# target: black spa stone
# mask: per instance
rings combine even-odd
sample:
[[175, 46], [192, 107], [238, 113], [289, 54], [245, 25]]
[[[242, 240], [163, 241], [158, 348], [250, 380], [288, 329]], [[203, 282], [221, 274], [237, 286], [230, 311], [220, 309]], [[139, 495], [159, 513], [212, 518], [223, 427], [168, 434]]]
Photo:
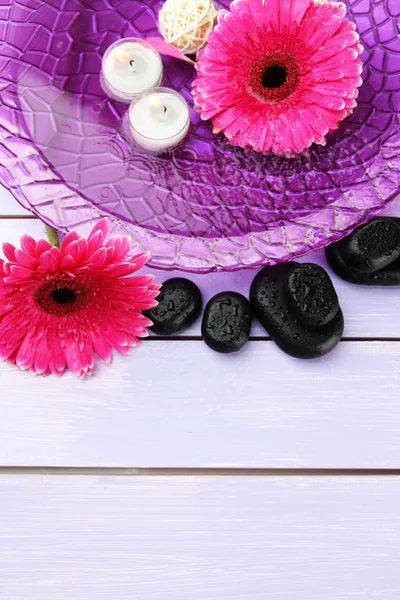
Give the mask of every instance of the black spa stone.
[[395, 220], [387, 217], [382, 217], [373, 219], [368, 223], [356, 229], [348, 236], [338, 243], [341, 255], [345, 264], [350, 268], [357, 271], [365, 273], [374, 273], [386, 267], [395, 261], [400, 258], [400, 227]]
[[339, 243], [330, 245], [325, 249], [326, 257], [330, 267], [338, 276], [344, 280], [354, 284], [372, 286], [396, 286], [400, 285], [400, 259], [394, 262], [388, 266], [374, 273], [363, 273], [350, 268], [344, 261], [341, 253]]
[[251, 328], [252, 320], [250, 303], [244, 296], [238, 293], [229, 291], [220, 293], [213, 297], [208, 303], [205, 310], [202, 323], [202, 335], [205, 343], [213, 350], [217, 352], [226, 354], [236, 352], [242, 349], [249, 339]]
[[326, 325], [335, 317], [339, 309], [339, 303], [337, 295], [330, 278], [326, 271], [318, 265], [305, 263], [297, 265], [288, 273], [287, 286], [289, 305], [296, 317], [306, 325], [312, 327], [318, 327]]
[[164, 282], [160, 294], [157, 299], [159, 303], [157, 307], [143, 312], [148, 318], [152, 320], [153, 324], [150, 330], [159, 335], [170, 336], [190, 326], [199, 317], [202, 307], [202, 296], [198, 286], [189, 280], [184, 278], [173, 278]]
[[[253, 313], [259, 320], [276, 344], [286, 353], [296, 358], [309, 359], [321, 357], [334, 349], [342, 337], [344, 324], [342, 312], [339, 306], [336, 313], [328, 323], [317, 327], [310, 326], [304, 322], [303, 318], [310, 319], [310, 311], [293, 309], [293, 301], [288, 290], [290, 274], [299, 267], [299, 263], [291, 263], [265, 268], [259, 272], [253, 281], [250, 293], [250, 299]], [[329, 311], [325, 311], [325, 320], [327, 320]], [[302, 319], [298, 318], [301, 312]], [[330, 316], [334, 312], [333, 307]]]

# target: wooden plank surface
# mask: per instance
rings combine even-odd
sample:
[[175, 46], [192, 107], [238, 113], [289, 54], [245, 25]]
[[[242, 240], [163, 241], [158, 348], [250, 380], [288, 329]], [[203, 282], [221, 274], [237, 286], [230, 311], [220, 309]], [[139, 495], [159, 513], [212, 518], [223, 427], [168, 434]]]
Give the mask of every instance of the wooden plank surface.
[[[1, 400], [0, 407], [0, 465], [155, 467], [203, 467], [400, 468], [399, 345], [395, 342], [364, 343], [345, 342], [331, 355], [319, 361], [301, 362], [285, 356], [269, 341], [252, 342], [239, 356], [225, 357], [214, 354], [201, 342], [177, 341], [163, 342], [155, 339], [146, 342], [129, 358], [117, 358], [112, 368], [100, 366], [95, 377], [80, 383], [69, 374], [60, 381], [35, 379], [9, 365], [0, 365]], [[364, 289], [342, 283], [340, 294], [346, 318], [346, 337], [398, 337], [400, 333], [400, 296], [396, 290]], [[228, 287], [245, 291], [254, 273], [241, 273], [199, 277], [205, 296]], [[36, 220], [0, 219], [0, 238], [16, 243], [22, 230], [38, 237], [43, 234], [43, 225]], [[252, 335], [262, 332], [255, 327]]]
[[344, 342], [328, 357], [315, 361], [300, 361], [287, 357], [271, 341], [250, 342], [240, 356], [216, 355], [200, 341], [144, 341], [131, 357], [117, 357], [112, 367], [100, 365], [94, 377], [81, 383], [68, 373], [62, 380], [35, 378], [6, 364], [0, 365], [1, 398], [0, 407], [0, 465], [32, 466], [184, 467], [400, 468], [400, 345], [396, 342]]
[[[151, 476], [69, 475], [20, 474], [0, 475], [0, 600], [108, 600], [113, 597], [119, 600], [259, 600], [348, 600], [368, 598], [399, 600], [400, 519], [397, 505], [400, 477], [378, 476], [339, 477], [259, 476]], [[319, 361], [301, 362], [286, 357], [270, 341], [251, 342], [239, 357], [216, 356], [199, 341], [167, 341], [148, 340], [129, 358], [117, 357], [112, 368], [100, 365], [94, 378], [80, 383], [69, 374], [61, 380], [35, 378], [0, 363], [0, 466], [109, 467], [190, 467], [400, 469], [400, 373], [400, 347], [398, 342], [343, 342], [333, 354]], [[394, 290], [362, 290], [334, 279], [346, 317], [346, 338], [400, 338], [400, 295]], [[36, 220], [1, 219], [1, 215], [24, 217], [24, 211], [0, 188], [0, 238], [16, 243], [21, 232], [41, 236], [44, 227]], [[217, 291], [229, 288], [247, 293], [253, 272], [196, 277], [206, 300]], [[306, 258], [324, 264], [321, 252]], [[252, 335], [266, 334], [256, 324]], [[199, 334], [198, 323], [186, 335]], [[391, 209], [388, 214], [400, 214], [400, 209]], [[174, 274], [160, 274], [160, 281]]]
[[[306, 262], [316, 262], [327, 268], [331, 275], [338, 293], [345, 317], [345, 337], [374, 339], [387, 338], [400, 338], [400, 295], [399, 290], [391, 288], [371, 288], [355, 286], [341, 280], [333, 274], [327, 266], [323, 251], [315, 252], [299, 260]], [[197, 283], [202, 291], [205, 303], [215, 294], [229, 289], [240, 292], [247, 296], [251, 282], [255, 275], [255, 271], [243, 271], [232, 273], [212, 274], [204, 275], [184, 274], [176, 271], [172, 272], [154, 271], [160, 282], [174, 276], [181, 276], [188, 277]], [[36, 237], [43, 237], [44, 227], [39, 221], [12, 219], [0, 220], [0, 241], [6, 240], [17, 245], [21, 232], [26, 232]], [[200, 336], [201, 319], [188, 330], [183, 332], [182, 336]], [[252, 332], [253, 336], [266, 336], [266, 331], [255, 321]], [[3, 210], [7, 214], [18, 204], [14, 201], [8, 200]], [[0, 189], [0, 207], [3, 199]]]
[[14, 198], [10, 192], [0, 184], [0, 216], [5, 215], [9, 216], [16, 215], [23, 215], [28, 216], [31, 214], [25, 210]]
[[287, 600], [293, 598], [312, 600], [361, 600], [366, 599], [398, 600], [400, 593], [400, 519], [397, 500], [400, 493], [400, 480], [396, 477], [331, 478], [189, 477], [36, 477], [16, 476], [1, 477], [0, 566], [0, 597], [5, 600], [107, 600], [114, 598], [121, 600]]

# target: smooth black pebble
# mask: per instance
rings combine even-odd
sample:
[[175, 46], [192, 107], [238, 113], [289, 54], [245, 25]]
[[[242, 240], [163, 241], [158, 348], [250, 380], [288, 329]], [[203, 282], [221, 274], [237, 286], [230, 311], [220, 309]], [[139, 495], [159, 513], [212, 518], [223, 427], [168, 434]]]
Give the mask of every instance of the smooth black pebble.
[[339, 303], [337, 295], [330, 278], [326, 271], [318, 265], [305, 263], [295, 266], [289, 273], [287, 281], [288, 295], [290, 306], [294, 314], [306, 325], [313, 327], [318, 327], [326, 325], [335, 317], [339, 309]]
[[395, 261], [400, 258], [400, 227], [395, 220], [387, 217], [373, 219], [367, 224], [357, 228], [348, 236], [338, 243], [341, 255], [345, 264], [350, 268], [362, 273], [374, 273], [386, 267]]
[[[344, 322], [340, 306], [330, 322], [316, 328], [306, 324], [303, 319], [310, 320], [310, 311], [303, 309], [301, 303], [293, 310], [294, 299], [288, 291], [288, 284], [291, 273], [299, 267], [299, 263], [290, 263], [265, 268], [259, 272], [253, 281], [250, 292], [250, 299], [254, 314], [259, 320], [276, 344], [286, 353], [297, 358], [307, 359], [318, 358], [330, 352], [339, 342], [343, 334]], [[332, 312], [323, 310], [323, 314], [326, 322], [328, 312], [333, 313], [333, 307]], [[301, 313], [302, 319], [298, 318]]]
[[149, 330], [159, 335], [172, 335], [193, 324], [200, 315], [202, 307], [202, 296], [198, 286], [188, 279], [182, 278], [173, 278], [163, 283], [159, 296], [157, 299], [159, 303], [157, 307], [143, 312], [153, 323]]
[[232, 353], [241, 350], [248, 340], [250, 336], [252, 320], [250, 302], [242, 295], [235, 292], [222, 292], [213, 297], [208, 303], [205, 310], [202, 323], [202, 335], [205, 343], [212, 349], [217, 352], [224, 353]]
[[400, 285], [400, 259], [385, 268], [374, 273], [363, 273], [350, 268], [344, 261], [341, 253], [339, 243], [335, 243], [327, 247], [325, 251], [328, 264], [337, 275], [344, 280], [354, 284], [372, 286], [396, 286]]

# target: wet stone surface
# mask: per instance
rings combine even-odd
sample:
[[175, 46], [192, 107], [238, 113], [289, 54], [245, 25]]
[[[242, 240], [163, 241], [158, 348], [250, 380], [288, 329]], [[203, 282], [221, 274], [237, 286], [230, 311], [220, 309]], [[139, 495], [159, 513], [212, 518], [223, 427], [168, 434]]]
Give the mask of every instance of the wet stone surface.
[[[314, 265], [300, 265], [296, 263], [290, 263], [263, 268], [254, 279], [251, 287], [250, 296], [251, 305], [254, 313], [276, 344], [285, 352], [293, 357], [307, 359], [321, 357], [334, 349], [342, 337], [344, 324], [342, 311], [336, 301], [337, 297], [329, 277], [322, 268], [314, 269]], [[315, 290], [316, 282], [319, 277], [321, 289], [325, 289], [326, 295], [326, 303]], [[310, 298], [310, 303], [306, 303], [307, 291], [304, 287], [304, 281], [312, 282]], [[300, 288], [296, 283], [302, 282]]]
[[152, 320], [153, 325], [150, 329], [154, 334], [169, 336], [175, 334], [187, 328], [194, 323], [200, 315], [202, 308], [202, 296], [198, 286], [189, 280], [184, 278], [173, 278], [165, 282], [157, 299], [159, 303], [157, 307], [144, 312], [145, 316]]
[[210, 348], [217, 352], [224, 353], [230, 353], [237, 352], [242, 349], [249, 339], [252, 320], [250, 303], [244, 296], [238, 293], [229, 291], [218, 294], [211, 299], [207, 305], [204, 314], [202, 324], [202, 335], [205, 342]]

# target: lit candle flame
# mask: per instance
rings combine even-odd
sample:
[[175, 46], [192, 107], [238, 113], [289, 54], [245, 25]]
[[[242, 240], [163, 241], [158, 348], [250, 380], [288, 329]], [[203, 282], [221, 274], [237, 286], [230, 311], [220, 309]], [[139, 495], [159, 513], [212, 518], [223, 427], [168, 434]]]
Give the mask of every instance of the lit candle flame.
[[130, 60], [131, 57], [130, 56], [123, 48], [117, 48], [116, 51], [116, 56], [118, 60], [122, 62], [126, 62]]
[[162, 100], [158, 97], [156, 96], [152, 96], [150, 101], [151, 101], [152, 106], [155, 108], [161, 108], [161, 107], [163, 104]]
[[155, 109], [157, 117], [156, 118], [160, 121], [165, 121], [167, 117], [167, 108], [164, 104], [164, 103], [158, 96], [154, 95], [150, 97], [150, 102], [153, 108]]

